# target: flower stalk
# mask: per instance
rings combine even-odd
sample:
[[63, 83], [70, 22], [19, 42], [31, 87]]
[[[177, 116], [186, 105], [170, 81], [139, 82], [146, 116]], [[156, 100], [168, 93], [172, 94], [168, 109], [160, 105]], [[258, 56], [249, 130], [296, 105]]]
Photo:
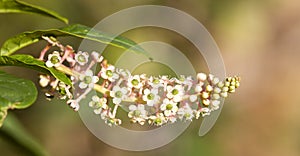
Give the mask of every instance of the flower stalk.
[[[123, 69], [119, 69], [109, 63], [97, 52], [93, 52], [90, 54], [86, 52], [74, 52], [72, 47], [68, 46], [64, 47], [59, 43], [53, 42], [48, 45], [55, 45], [60, 47], [62, 52], [55, 51], [48, 55], [48, 60], [46, 60], [46, 66], [53, 67], [61, 72], [71, 76], [73, 87], [79, 88], [81, 94], [70, 98], [67, 103], [77, 112], [79, 109], [79, 104], [82, 99], [86, 98], [88, 93], [93, 90], [101, 94], [101, 96], [94, 96], [89, 106], [93, 108], [95, 113], [99, 115], [107, 123], [111, 126], [121, 124], [121, 120], [117, 118], [117, 110], [120, 106], [127, 107], [131, 111], [127, 115], [133, 123], [138, 123], [142, 125], [147, 122], [154, 125], [160, 126], [166, 123], [173, 123], [179, 120], [189, 120], [210, 115], [211, 112], [219, 109], [220, 100], [227, 97], [229, 93], [233, 93], [240, 84], [240, 78], [236, 76], [232, 77], [227, 77], [225, 80], [221, 81], [216, 77], [210, 74], [199, 73], [194, 81], [191, 76], [184, 76], [182, 75], [178, 78], [169, 78], [168, 76], [148, 77], [144, 74], [138, 75], [133, 75], [127, 70]], [[100, 70], [95, 76], [91, 69], [99, 64]], [[61, 90], [69, 94], [71, 86], [61, 85], [66, 87]], [[108, 102], [114, 103], [114, 108], [109, 107]], [[127, 106], [123, 102], [135, 103], [133, 105]], [[43, 50], [41, 55], [46, 54], [45, 50]], [[45, 87], [45, 83], [41, 83]]]

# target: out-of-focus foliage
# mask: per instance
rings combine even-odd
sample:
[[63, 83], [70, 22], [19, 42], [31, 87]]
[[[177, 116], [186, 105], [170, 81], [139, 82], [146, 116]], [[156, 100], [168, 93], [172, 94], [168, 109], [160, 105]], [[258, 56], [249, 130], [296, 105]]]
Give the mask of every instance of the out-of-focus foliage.
[[2, 71], [0, 71], [0, 87], [1, 85], [0, 92], [0, 127], [2, 126], [3, 122], [7, 115], [7, 111], [10, 109], [23, 109], [28, 107], [33, 104], [37, 97], [37, 90], [35, 86], [31, 81], [15, 77], [15, 76], [6, 73]]
[[15, 0], [1, 0], [0, 3], [0, 13], [24, 13], [37, 14], [50, 17], [55, 18], [62, 21], [67, 24], [68, 23], [68, 19], [65, 18], [55, 12], [46, 9], [41, 7], [26, 3], [21, 1]]
[[2, 46], [0, 51], [0, 55], [10, 55], [19, 50], [27, 46], [35, 43], [41, 40], [43, 40], [41, 36], [59, 37], [64, 36], [72, 36], [80, 38], [87, 39], [105, 44], [109, 44], [116, 47], [124, 49], [130, 49], [131, 51], [146, 55], [146, 56], [150, 57], [150, 55], [143, 49], [134, 42], [132, 40], [119, 36], [114, 36], [107, 33], [102, 32], [83, 25], [78, 24], [74, 24], [60, 29], [38, 30], [36, 30], [32, 32], [25, 32], [11, 38], [6, 41], [5, 42]]

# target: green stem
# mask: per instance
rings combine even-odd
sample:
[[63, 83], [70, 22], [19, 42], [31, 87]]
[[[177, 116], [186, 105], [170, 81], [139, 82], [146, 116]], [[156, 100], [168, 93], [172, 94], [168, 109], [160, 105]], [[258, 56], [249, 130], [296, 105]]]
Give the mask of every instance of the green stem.
[[11, 113], [7, 116], [7, 117], [3, 125], [0, 130], [0, 137], [2, 137], [9, 142], [13, 144], [17, 147], [21, 148], [27, 154], [33, 156], [43, 156], [48, 155], [45, 149], [34, 139], [30, 136], [23, 127], [15, 116]]

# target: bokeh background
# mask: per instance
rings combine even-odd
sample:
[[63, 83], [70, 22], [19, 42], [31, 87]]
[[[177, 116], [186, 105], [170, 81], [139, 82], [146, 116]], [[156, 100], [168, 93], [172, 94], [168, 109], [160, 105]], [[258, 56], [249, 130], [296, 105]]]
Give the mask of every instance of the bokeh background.
[[[34, 137], [46, 148], [50, 155], [65, 156], [99, 155], [104, 156], [113, 155], [117, 156], [184, 155], [192, 156], [196, 155], [231, 156], [300, 156], [300, 125], [299, 121], [300, 113], [299, 79], [300, 73], [299, 69], [300, 65], [300, 0], [132, 0], [128, 1], [120, 0], [87, 0], [83, 1], [75, 0], [52, 1], [26, 0], [28, 2], [42, 6], [56, 11], [70, 19], [70, 23], [80, 23], [89, 26], [93, 26], [106, 16], [129, 7], [148, 4], [170, 6], [186, 12], [200, 21], [213, 36], [220, 48], [225, 64], [228, 75], [240, 75], [242, 79], [241, 86], [236, 93], [230, 96], [225, 102], [225, 106], [215, 126], [205, 137], [198, 137], [198, 130], [201, 121], [194, 121], [184, 133], [171, 143], [158, 149], [142, 152], [133, 152], [120, 150], [110, 147], [93, 136], [83, 124], [78, 114], [73, 112], [65, 103], [59, 100], [54, 100], [50, 102], [45, 99], [40, 87], [39, 97], [33, 106], [27, 109], [13, 111], [29, 133]], [[66, 26], [58, 21], [36, 15], [10, 14], [0, 14], [0, 44], [12, 36], [27, 30], [52, 28]], [[128, 37], [137, 42], [141, 42], [149, 40], [157, 40], [169, 43], [183, 51], [188, 55], [196, 50], [191, 44], [178, 35], [168, 31], [154, 28], [142, 28], [125, 33], [124, 36]], [[27, 154], [20, 148], [15, 146], [3, 138], [0, 138], [0, 149], [1, 155], [23, 155]], [[10, 73], [38, 82], [37, 72], [26, 69], [6, 67], [2, 69]], [[36, 56], [45, 42], [25, 48], [19, 53], [29, 53]], [[64, 38], [60, 42], [78, 47], [80, 43], [80, 39]], [[207, 68], [203, 60], [199, 60], [201, 66], [198, 70], [202, 69], [207, 72]]]

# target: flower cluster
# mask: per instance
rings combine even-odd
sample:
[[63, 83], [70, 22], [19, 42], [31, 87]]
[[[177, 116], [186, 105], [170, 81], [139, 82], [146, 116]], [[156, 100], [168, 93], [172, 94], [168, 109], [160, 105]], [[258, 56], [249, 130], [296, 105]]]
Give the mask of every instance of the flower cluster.
[[[100, 116], [108, 125], [117, 125], [121, 124], [121, 120], [117, 118], [117, 111], [119, 107], [128, 108], [128, 116], [131, 122], [143, 125], [146, 123], [159, 126], [168, 123], [173, 123], [179, 120], [188, 121], [209, 115], [213, 111], [219, 109], [221, 103], [221, 99], [227, 97], [229, 93], [233, 93], [240, 84], [240, 78], [236, 76], [234, 77], [227, 77], [224, 81], [210, 74], [198, 73], [196, 80], [189, 76], [180, 75], [179, 78], [171, 78], [165, 75], [156, 77], [144, 74], [138, 75], [133, 75], [127, 70], [123, 69], [119, 69], [107, 62], [99, 53], [95, 52], [90, 53], [78, 51], [76, 54], [70, 46], [63, 46], [56, 41], [54, 45], [60, 47], [60, 52], [56, 51], [52, 52], [45, 61], [45, 66], [55, 68], [71, 76], [74, 88], [79, 87], [79, 94], [73, 97], [70, 91], [71, 87], [58, 80], [46, 75], [40, 75], [40, 83], [42, 87], [51, 86], [50, 92], [58, 91], [61, 98], [68, 99], [67, 102], [75, 111], [79, 110], [80, 102], [91, 90], [95, 90], [101, 94], [101, 96], [97, 95], [93, 96], [89, 103], [95, 114]], [[98, 72], [93, 73], [92, 70], [97, 64], [100, 68]], [[45, 37], [48, 42], [52, 42], [49, 38]], [[40, 56], [41, 60], [45, 56]], [[41, 55], [45, 55], [43, 52]]]

